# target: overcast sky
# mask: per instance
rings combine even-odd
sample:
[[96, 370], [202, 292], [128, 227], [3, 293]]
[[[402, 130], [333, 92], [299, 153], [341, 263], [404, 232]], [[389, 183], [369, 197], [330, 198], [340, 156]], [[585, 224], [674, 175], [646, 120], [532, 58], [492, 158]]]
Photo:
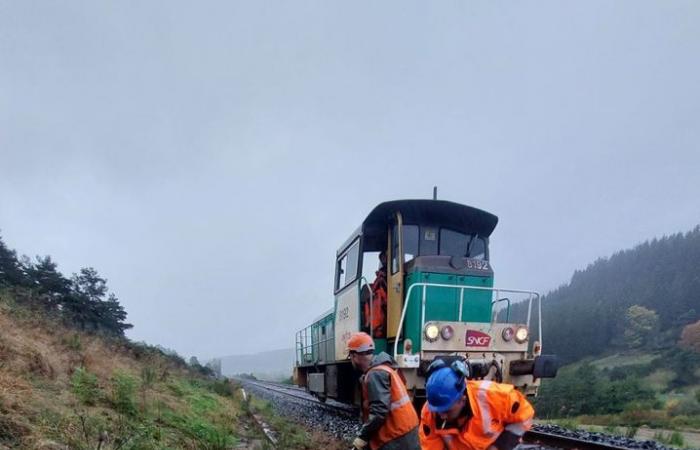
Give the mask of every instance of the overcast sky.
[[5, 243], [26, 255], [51, 254], [66, 275], [91, 265], [107, 278], [135, 326], [128, 336], [203, 357], [293, 347], [293, 333], [332, 305], [332, 277], [335, 251], [375, 205], [389, 199], [431, 197], [433, 185], [439, 185], [439, 197], [485, 209], [500, 217], [491, 241], [497, 285], [546, 291], [568, 281], [573, 271], [601, 257], [656, 236], [692, 229], [700, 220], [700, 1], [546, 1], [346, 2], [256, 1], [240, 2], [116, 1], [0, 1], [0, 230]]

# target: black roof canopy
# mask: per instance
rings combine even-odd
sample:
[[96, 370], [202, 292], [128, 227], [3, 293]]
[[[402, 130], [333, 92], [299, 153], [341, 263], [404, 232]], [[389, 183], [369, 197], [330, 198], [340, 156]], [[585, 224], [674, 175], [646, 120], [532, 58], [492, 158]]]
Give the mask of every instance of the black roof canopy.
[[498, 217], [485, 211], [465, 205], [443, 200], [399, 200], [384, 202], [375, 207], [363, 222], [360, 231], [363, 237], [364, 251], [380, 251], [386, 248], [386, 229], [394, 220], [395, 213], [400, 211], [404, 224], [429, 225], [443, 227], [467, 234], [475, 233], [482, 237], [489, 237], [497, 225]]

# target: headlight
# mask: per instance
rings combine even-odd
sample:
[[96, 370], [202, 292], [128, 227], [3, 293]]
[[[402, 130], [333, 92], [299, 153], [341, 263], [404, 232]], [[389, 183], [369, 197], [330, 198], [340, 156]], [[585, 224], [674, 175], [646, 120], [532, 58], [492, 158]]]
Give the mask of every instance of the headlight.
[[448, 340], [452, 338], [454, 334], [454, 330], [453, 329], [450, 325], [447, 325], [442, 328], [440, 333], [441, 337], [445, 340]]
[[502, 337], [504, 341], [509, 342], [514, 338], [515, 332], [513, 328], [511, 327], [507, 327], [503, 329], [502, 333]]
[[519, 327], [521, 328], [518, 328], [515, 334], [515, 341], [521, 344], [527, 341], [529, 334], [527, 328], [523, 327]]
[[427, 340], [432, 342], [436, 340], [438, 338], [439, 334], [439, 329], [437, 325], [433, 324], [430, 324], [425, 327], [424, 333]]

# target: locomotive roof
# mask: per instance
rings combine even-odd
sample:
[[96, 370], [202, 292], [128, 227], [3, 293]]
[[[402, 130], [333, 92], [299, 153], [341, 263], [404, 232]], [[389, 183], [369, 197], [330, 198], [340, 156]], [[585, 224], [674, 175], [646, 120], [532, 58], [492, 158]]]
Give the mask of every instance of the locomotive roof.
[[387, 226], [393, 222], [394, 214], [400, 212], [405, 224], [431, 225], [447, 228], [468, 234], [475, 233], [483, 237], [489, 237], [497, 225], [498, 217], [488, 212], [472, 207], [453, 202], [442, 200], [416, 199], [418, 200], [397, 200], [385, 202], [378, 205], [373, 209], [363, 222], [361, 227], [352, 235], [338, 252], [342, 252], [358, 235], [362, 234], [364, 251], [379, 251], [386, 248], [386, 234]]

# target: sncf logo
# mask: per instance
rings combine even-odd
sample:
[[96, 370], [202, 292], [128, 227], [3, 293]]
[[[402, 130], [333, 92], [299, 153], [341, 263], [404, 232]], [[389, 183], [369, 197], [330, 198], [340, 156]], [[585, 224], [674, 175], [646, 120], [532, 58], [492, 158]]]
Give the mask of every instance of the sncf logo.
[[474, 330], [467, 330], [466, 337], [466, 347], [488, 347], [490, 344], [491, 336], [482, 332]]

